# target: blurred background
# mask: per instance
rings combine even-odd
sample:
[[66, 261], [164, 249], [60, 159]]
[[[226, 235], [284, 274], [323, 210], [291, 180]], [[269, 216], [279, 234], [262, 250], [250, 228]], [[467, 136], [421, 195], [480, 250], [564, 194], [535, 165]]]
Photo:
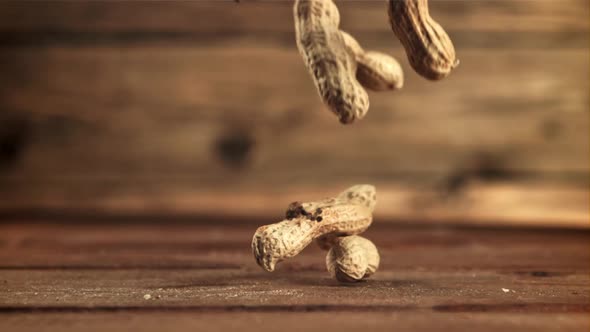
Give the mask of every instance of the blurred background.
[[225, 217], [277, 222], [290, 201], [309, 200], [334, 194], [355, 183], [372, 183], [378, 187], [378, 223], [405, 223], [555, 226], [589, 228], [589, 4], [587, 0], [525, 0], [431, 1], [431, 13], [453, 39], [461, 66], [442, 82], [426, 81], [411, 70], [401, 45], [390, 30], [384, 1], [337, 1], [342, 17], [341, 28], [353, 34], [364, 47], [395, 55], [405, 71], [405, 88], [394, 93], [371, 93], [371, 110], [363, 120], [345, 127], [322, 105], [295, 45], [291, 1], [128, 1], [0, 2], [0, 218], [15, 220], [90, 217], [166, 221], [176, 220], [221, 222]]

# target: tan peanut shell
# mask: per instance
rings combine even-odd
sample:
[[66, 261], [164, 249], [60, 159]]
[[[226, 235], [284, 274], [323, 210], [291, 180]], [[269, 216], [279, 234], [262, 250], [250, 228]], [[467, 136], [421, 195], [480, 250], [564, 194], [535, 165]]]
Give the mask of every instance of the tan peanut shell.
[[400, 90], [403, 86], [404, 78], [402, 69], [399, 63], [392, 57], [383, 53], [375, 51], [368, 51], [361, 56], [357, 61], [358, 66], [356, 75], [357, 79], [365, 88], [375, 91]]
[[285, 259], [295, 256], [315, 239], [326, 235], [352, 235], [364, 232], [370, 225], [372, 221], [372, 212], [375, 206], [376, 195], [374, 187], [369, 185], [357, 185], [346, 190], [336, 197], [314, 202], [302, 203], [296, 202], [291, 204], [286, 213], [286, 220], [273, 224], [260, 227], [255, 232], [252, 242], [252, 250], [258, 265], [268, 271], [273, 271], [277, 263]]
[[398, 61], [394, 58], [384, 53], [373, 51], [365, 51], [356, 40], [353, 36], [343, 31], [340, 31], [347, 49], [354, 54], [357, 65], [356, 78], [363, 87], [375, 91], [397, 90], [402, 88], [404, 80], [403, 71]]
[[356, 79], [356, 62], [353, 55], [347, 51], [338, 27], [339, 15], [336, 5], [330, 0], [296, 0], [294, 7], [295, 28], [297, 45], [306, 65], [314, 80], [315, 85], [323, 101], [338, 118], [341, 123], [348, 124], [364, 117], [369, 108], [369, 98], [367, 93]]
[[378, 251], [375, 245], [369, 240], [360, 236], [354, 235], [355, 236], [338, 237], [332, 241], [332, 245], [326, 257], [326, 262], [327, 268], [331, 275], [341, 282], [355, 282], [367, 278], [376, 272], [379, 266], [380, 258]]
[[388, 11], [390, 24], [393, 31], [404, 47], [409, 61], [414, 70], [419, 74], [424, 77], [431, 80], [438, 80], [447, 76], [460, 63], [456, 58], [455, 50], [451, 40], [442, 27], [430, 17], [427, 0], [388, 0]]
[[344, 43], [348, 50], [354, 54], [355, 58], [356, 58], [364, 53], [365, 51], [355, 38], [347, 32], [340, 30], [340, 34], [342, 35]]

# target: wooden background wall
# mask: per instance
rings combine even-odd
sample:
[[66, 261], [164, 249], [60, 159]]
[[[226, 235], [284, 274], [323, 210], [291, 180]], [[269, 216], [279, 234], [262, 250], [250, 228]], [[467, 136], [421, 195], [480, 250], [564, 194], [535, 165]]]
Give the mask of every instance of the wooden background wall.
[[76, 214], [150, 217], [186, 216], [187, 221], [198, 215], [228, 216], [276, 220], [290, 200], [320, 197], [360, 182], [376, 184], [380, 200], [377, 213], [382, 221], [408, 222], [551, 225], [589, 227], [589, 4], [587, 0], [431, 0], [431, 14], [446, 28], [453, 39], [462, 65], [449, 78], [437, 83], [426, 81], [411, 71], [402, 48], [388, 27], [384, 1], [339, 1], [343, 29], [353, 33], [366, 48], [390, 52], [400, 60], [407, 76], [403, 91], [371, 95], [372, 108], [365, 119], [351, 126], [342, 126], [323, 108], [294, 44], [291, 1], [218, 1], [148, 2], [130, 1], [0, 2], [0, 216], [42, 216]]

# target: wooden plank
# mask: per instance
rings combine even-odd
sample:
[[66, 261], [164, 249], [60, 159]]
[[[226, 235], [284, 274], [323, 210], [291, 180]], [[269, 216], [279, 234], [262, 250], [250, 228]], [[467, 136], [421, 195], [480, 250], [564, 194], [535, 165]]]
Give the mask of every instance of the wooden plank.
[[[233, 221], [202, 220], [193, 224], [176, 224], [170, 219], [164, 228], [161, 223], [145, 224], [145, 220], [131, 224], [122, 220], [87, 223], [83, 220], [61, 224], [31, 224], [21, 219], [12, 219], [20, 223], [0, 224], [0, 271], [24, 271], [37, 268], [39, 273], [54, 270], [85, 273], [92, 270], [114, 273], [122, 269], [144, 269], [159, 273], [168, 269], [177, 270], [181, 273], [214, 273], [225, 270], [271, 279], [278, 275], [285, 277], [292, 272], [312, 272], [330, 280], [325, 271], [325, 253], [312, 244], [298, 256], [281, 264], [277, 274], [266, 274], [256, 265], [250, 250], [250, 242], [256, 227], [279, 220]], [[498, 278], [528, 278], [540, 274], [561, 278], [582, 278], [590, 272], [590, 250], [587, 231], [512, 229], [479, 229], [444, 227], [391, 226], [376, 220], [365, 236], [378, 245], [382, 258], [382, 270], [409, 273], [436, 271], [454, 274], [475, 271], [493, 274]], [[551, 280], [532, 278], [541, 282]]]
[[[587, 275], [569, 275], [566, 279], [554, 278], [549, 281], [538, 281], [524, 277], [516, 278], [490, 273], [470, 271], [466, 273], [383, 271], [373, 280], [346, 287], [316, 272], [295, 272], [268, 274], [221, 270], [210, 271], [144, 270], [121, 270], [111, 271], [52, 271], [44, 270], [0, 271], [0, 278], [6, 281], [3, 292], [0, 296], [0, 311], [27, 312], [27, 309], [44, 308], [67, 311], [79, 311], [86, 309], [101, 311], [129, 310], [144, 307], [193, 309], [197, 311], [227, 310], [262, 311], [298, 311], [310, 307], [309, 311], [354, 311], [356, 307], [361, 311], [372, 311], [370, 306], [375, 306], [375, 311], [426, 310], [445, 312], [506, 312], [515, 311], [520, 306], [526, 312], [545, 311], [549, 313], [575, 312], [590, 312], [588, 279]], [[151, 295], [148, 301], [143, 297], [147, 294]], [[505, 293], [502, 288], [511, 290]]]
[[[7, 191], [0, 203], [0, 222], [16, 218], [27, 220], [44, 220], [77, 219], [118, 218], [122, 220], [148, 220], [164, 221], [172, 219], [188, 222], [196, 222], [203, 217], [218, 220], [226, 218], [237, 218], [245, 220], [273, 220], [282, 218], [287, 205], [293, 201], [328, 197], [346, 188], [350, 183], [319, 187], [309, 183], [294, 185], [282, 185], [279, 189], [254, 186], [248, 190], [234, 187], [211, 189], [191, 188], [190, 184], [200, 180], [189, 177], [183, 185], [179, 182], [133, 182], [133, 187], [126, 183], [115, 184], [115, 180], [100, 184], [96, 182], [63, 180], [66, 185], [52, 182], [33, 187], [22, 184]], [[587, 188], [534, 182], [515, 183], [510, 181], [486, 183], [469, 180], [456, 189], [444, 183], [433, 189], [420, 185], [393, 185], [390, 180], [383, 180], [378, 186], [378, 203], [375, 216], [376, 220], [383, 223], [404, 224], [432, 224], [497, 225], [590, 228], [589, 211], [590, 198]], [[91, 189], [77, 189], [83, 186]]]
[[0, 328], [12, 331], [38, 331], [41, 327], [54, 329], [66, 332], [83, 330], [88, 331], [184, 331], [188, 330], [211, 331], [225, 331], [236, 329], [243, 331], [275, 331], [278, 326], [283, 331], [325, 331], [329, 330], [348, 331], [370, 330], [375, 331], [431, 331], [435, 330], [442, 331], [473, 330], [491, 332], [500, 330], [513, 331], [584, 331], [590, 329], [590, 324], [586, 314], [508, 313], [463, 313], [450, 315], [446, 313], [418, 312], [342, 312], [318, 313], [314, 312], [276, 313], [241, 312], [206, 313], [190, 312], [175, 313], [165, 312], [133, 313], [124, 312], [114, 313], [65, 313], [2, 315], [0, 322]]
[[[293, 45], [292, 3], [288, 1], [265, 1], [244, 3], [237, 5], [229, 1], [106, 2], [5, 2], [0, 5], [0, 46], [17, 46], [36, 47], [46, 45], [131, 45], [157, 44], [161, 46], [170, 45], [199, 45], [248, 43], [271, 44], [277, 47]], [[565, 3], [542, 0], [513, 1], [497, 0], [471, 2], [450, 0], [432, 2], [431, 11], [440, 23], [448, 30], [458, 49], [481, 48], [507, 48], [544, 50], [548, 48], [564, 48], [585, 49], [588, 45], [588, 3], [582, 0], [569, 0]], [[380, 1], [344, 1], [340, 3], [343, 29], [350, 31], [368, 48], [401, 46], [388, 27], [385, 8]]]
[[[0, 179], [0, 204], [5, 211], [15, 209], [89, 209], [112, 213], [135, 213], [212, 214], [224, 210], [230, 215], [266, 216], [267, 208], [277, 214], [291, 198], [302, 199], [316, 192], [329, 195], [357, 181], [378, 184], [384, 199], [379, 207], [384, 218], [419, 220], [434, 219], [573, 225], [577, 227], [588, 227], [588, 112], [587, 51], [509, 51], [503, 52], [471, 51], [463, 53], [463, 67], [442, 84], [433, 85], [408, 72], [405, 90], [390, 94], [372, 94], [372, 108], [366, 119], [352, 127], [341, 127], [321, 105], [296, 52], [262, 47], [242, 48], [57, 48], [38, 50], [2, 50], [6, 71], [0, 80], [3, 130], [3, 144], [13, 152], [3, 155]], [[39, 72], [49, 79], [38, 80]], [[232, 191], [248, 195], [241, 198]]]
[[[26, 141], [18, 166], [8, 170], [8, 176], [32, 180], [56, 173], [101, 175], [134, 173], [138, 177], [166, 173], [228, 177], [219, 167], [244, 168], [248, 175], [261, 174], [274, 178], [291, 174], [292, 178], [340, 176], [353, 172], [357, 174], [442, 171], [482, 163], [501, 171], [560, 172], [586, 172], [589, 149], [587, 104], [589, 87], [585, 74], [588, 68], [587, 51], [515, 52], [490, 53], [482, 50], [463, 53], [464, 67], [443, 83], [434, 85], [409, 72], [405, 89], [396, 93], [372, 94], [372, 107], [366, 119], [352, 127], [341, 127], [321, 103], [296, 52], [264, 48], [146, 49], [57, 48], [44, 50], [2, 51], [2, 62], [13, 64], [2, 78], [2, 108], [11, 111], [16, 121], [24, 122], [25, 129], [40, 138]], [[52, 80], [37, 79], [41, 73]]]
[[[29, 331], [41, 327], [70, 331], [87, 330], [149, 330], [155, 327], [172, 331], [189, 328], [213, 331], [238, 326], [247, 331], [254, 325], [258, 331], [285, 323], [285, 330], [305, 328], [355, 330], [362, 328], [373, 330], [418, 330], [475, 328], [485, 331], [498, 329], [579, 330], [589, 326], [590, 298], [589, 232], [498, 229], [387, 227], [373, 226], [366, 235], [375, 241], [381, 252], [382, 266], [373, 279], [356, 285], [342, 286], [329, 278], [323, 265], [323, 252], [313, 246], [294, 259], [282, 263], [274, 274], [263, 272], [255, 264], [247, 246], [255, 224], [242, 224], [229, 220], [220, 225], [140, 224], [29, 224], [16, 222], [0, 225], [0, 330]], [[204, 266], [194, 263], [213, 258], [219, 265]]]
[[[297, 195], [337, 190], [354, 182], [372, 182], [384, 188], [380, 215], [386, 219], [430, 220], [462, 222], [588, 226], [587, 162], [589, 157], [587, 14], [590, 10], [587, 1], [491, 1], [435, 1], [431, 10], [457, 42], [462, 65], [444, 84], [432, 85], [412, 73], [399, 46], [394, 52], [406, 69], [406, 88], [395, 94], [372, 95], [372, 111], [354, 130], [338, 126], [320, 103], [292, 43], [291, 2], [248, 2], [237, 5], [229, 2], [56, 2], [48, 3], [7, 2], [0, 4], [0, 158], [0, 204], [5, 214], [39, 209], [55, 213], [72, 208], [119, 214], [137, 213], [214, 214], [221, 209], [228, 215], [263, 216], [269, 207], [280, 212], [284, 201], [270, 197], [280, 190], [295, 188]], [[389, 52], [396, 45], [383, 19], [383, 4], [375, 1], [341, 3], [343, 27], [359, 36], [365, 46]], [[243, 199], [230, 193], [235, 190], [253, 196]], [[261, 28], [260, 16], [268, 19]], [[245, 202], [232, 205], [229, 199]], [[192, 201], [216, 202], [207, 205]]]
[[[0, 30], [11, 31], [57, 30], [62, 31], [188, 31], [194, 32], [209, 31], [223, 32], [232, 31], [277, 31], [292, 32], [292, 1], [242, 1], [239, 5], [230, 0], [223, 1], [168, 1], [164, 2], [144, 1], [122, 2], [69, 1], [35, 2], [5, 2], [0, 5]], [[469, 1], [439, 0], [430, 3], [432, 14], [440, 23], [452, 30], [513, 31], [585, 31], [590, 26], [587, 19], [589, 12], [588, 2], [581, 0], [569, 0], [558, 3], [547, 0], [526, 0], [522, 1], [498, 0]], [[355, 31], [376, 31], [388, 29], [385, 7], [381, 1], [339, 1], [343, 26]]]
[[[212, 330], [229, 328], [228, 321], [247, 329], [263, 321], [273, 328], [288, 321], [286, 329], [314, 328], [353, 329], [390, 330], [392, 325], [401, 330], [420, 330], [468, 328], [487, 330], [496, 329], [580, 330], [589, 324], [590, 300], [590, 256], [588, 232], [499, 229], [388, 227], [372, 227], [366, 235], [377, 243], [382, 257], [382, 266], [372, 280], [354, 285], [342, 286], [329, 278], [323, 265], [323, 253], [316, 247], [306, 249], [300, 256], [282, 263], [274, 274], [263, 272], [253, 262], [248, 245], [253, 225], [235, 224], [226, 225], [126, 224], [36, 224], [16, 223], [0, 225], [0, 326], [3, 330], [26, 331], [43, 326], [66, 331], [89, 330], [148, 330], [155, 326], [172, 330], [197, 327]], [[177, 260], [184, 255], [191, 263], [213, 256], [221, 265], [217, 266], [181, 265]], [[70, 260], [74, 255], [84, 259], [81, 264]], [[237, 266], [232, 268], [222, 264], [231, 260]], [[47, 259], [45, 268], [34, 261]], [[134, 254], [135, 261], [125, 261]]]

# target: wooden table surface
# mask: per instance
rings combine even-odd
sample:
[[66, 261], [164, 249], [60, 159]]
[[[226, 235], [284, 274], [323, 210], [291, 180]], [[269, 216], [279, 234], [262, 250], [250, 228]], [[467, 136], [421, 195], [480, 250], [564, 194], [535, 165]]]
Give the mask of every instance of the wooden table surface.
[[590, 232], [577, 230], [451, 227], [447, 226], [414, 226], [376, 223], [366, 234], [381, 249], [382, 265], [373, 279], [356, 284], [343, 286], [330, 278], [324, 264], [325, 253], [313, 244], [299, 256], [280, 264], [276, 273], [267, 273], [256, 265], [249, 248], [252, 234], [257, 226], [255, 222], [149, 223], [65, 223], [29, 222], [17, 219], [0, 224], [0, 331], [37, 331], [44, 328], [62, 331], [174, 331], [178, 330], [213, 331], [230, 329], [288, 331], [304, 329], [328, 331], [391, 330], [480, 330], [484, 331], [543, 330], [589, 331], [590, 321]]

